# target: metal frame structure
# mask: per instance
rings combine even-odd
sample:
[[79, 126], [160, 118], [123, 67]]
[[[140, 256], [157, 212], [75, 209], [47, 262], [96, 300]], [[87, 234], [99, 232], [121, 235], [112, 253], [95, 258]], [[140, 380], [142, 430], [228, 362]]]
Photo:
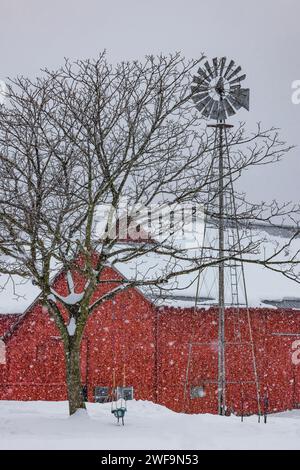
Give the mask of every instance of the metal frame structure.
[[[249, 109], [249, 89], [242, 88], [241, 83], [247, 76], [240, 74], [241, 67], [236, 67], [233, 59], [227, 64], [227, 57], [213, 58], [211, 66], [207, 60], [198, 70], [198, 75], [193, 78], [192, 97], [197, 109], [204, 117], [217, 121], [207, 126], [214, 129], [214, 153], [212, 157], [211, 172], [218, 172], [212, 175], [212, 181], [217, 175], [217, 184], [214, 189], [218, 199], [217, 208], [211, 210], [207, 207], [206, 213], [218, 220], [218, 309], [219, 313], [218, 328], [218, 412], [221, 416], [226, 414], [226, 367], [225, 354], [226, 350], [225, 329], [225, 269], [229, 264], [230, 272], [232, 301], [231, 305], [239, 309], [240, 305], [237, 269], [237, 264], [229, 261], [225, 262], [233, 245], [241, 252], [241, 243], [237, 218], [227, 132], [233, 125], [226, 123], [226, 119], [232, 116], [241, 108]], [[253, 369], [255, 378], [259, 416], [260, 414], [260, 395], [250, 316], [249, 312], [243, 263], [241, 261], [241, 274], [244, 291], [245, 305], [247, 309], [249, 333], [252, 350]], [[225, 246], [225, 220], [229, 213], [234, 224], [233, 230], [228, 230], [232, 237], [228, 241], [228, 247]], [[199, 292], [199, 280], [198, 278], [197, 297]], [[192, 352], [192, 345], [190, 345], [189, 356]], [[185, 379], [188, 381], [188, 371]], [[190, 362], [190, 356], [188, 362], [188, 369]], [[198, 304], [196, 297], [195, 306]], [[206, 234], [206, 225], [204, 231]]]

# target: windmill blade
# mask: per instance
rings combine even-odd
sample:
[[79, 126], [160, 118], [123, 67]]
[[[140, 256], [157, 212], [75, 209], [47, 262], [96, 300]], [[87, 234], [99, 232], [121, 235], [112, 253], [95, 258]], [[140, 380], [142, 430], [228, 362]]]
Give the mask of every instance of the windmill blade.
[[223, 74], [223, 73], [225, 65], [227, 59], [226, 57], [222, 57], [220, 63], [220, 75], [222, 78]]
[[212, 98], [209, 95], [200, 102], [196, 105], [196, 109], [201, 112], [205, 108], [208, 103]]
[[[199, 101], [199, 96], [197, 96], [205, 93], [206, 95], [208, 92], [207, 87], [201, 86], [191, 86], [191, 97], [194, 102], [197, 101]], [[193, 99], [196, 97], [197, 97], [197, 99]], [[202, 99], [201, 96], [200, 99]]]
[[219, 66], [218, 63], [218, 59], [216, 56], [213, 60], [214, 73], [214, 77], [217, 77], [218, 75], [218, 70]]
[[238, 66], [232, 73], [227, 76], [227, 80], [229, 81], [242, 70], [240, 66]]
[[194, 76], [193, 79], [192, 86], [202, 87], [206, 87], [208, 90], [209, 86], [209, 82], [207, 82], [200, 77]]
[[207, 60], [204, 65], [208, 73], [209, 77], [214, 78], [213, 72]]
[[210, 116], [212, 120], [213, 119], [217, 120], [218, 118], [219, 102], [220, 101], [214, 101], [213, 106], [211, 110]]
[[211, 97], [210, 100], [205, 108], [202, 113], [204, 117], [210, 117], [211, 113], [211, 110], [214, 104], [214, 101]]
[[229, 96], [232, 96], [240, 105], [240, 107], [242, 107], [249, 111], [249, 104], [250, 90], [248, 89], [238, 89], [232, 92], [231, 92]]
[[191, 86], [191, 90], [193, 94], [209, 91], [209, 88], [205, 85], [197, 85], [195, 86]]
[[236, 112], [235, 109], [231, 106], [226, 97], [223, 101], [223, 104], [225, 108], [226, 112], [228, 116], [232, 116], [237, 113]]
[[209, 96], [208, 92], [203, 92], [205, 93], [200, 93], [193, 96], [192, 97], [192, 98], [194, 102], [194, 103], [198, 103], [198, 102], [203, 100], [204, 99]]
[[231, 60], [228, 66], [224, 75], [224, 78], [226, 78], [228, 74], [231, 70], [235, 63], [233, 60]]
[[205, 82], [203, 78], [196, 76], [194, 76], [193, 79], [193, 83], [197, 83], [195, 84], [200, 85], [205, 84]]
[[246, 74], [242, 75], [229, 82], [231, 86], [232, 84], [233, 86], [233, 84], [241, 82], [241, 81], [245, 80], [246, 76]]
[[198, 74], [199, 74], [201, 78], [203, 78], [204, 81], [209, 82], [209, 80], [210, 80], [205, 71], [201, 68], [198, 69]]
[[199, 86], [192, 85], [191, 88], [192, 93], [196, 93], [198, 91], [199, 87]]

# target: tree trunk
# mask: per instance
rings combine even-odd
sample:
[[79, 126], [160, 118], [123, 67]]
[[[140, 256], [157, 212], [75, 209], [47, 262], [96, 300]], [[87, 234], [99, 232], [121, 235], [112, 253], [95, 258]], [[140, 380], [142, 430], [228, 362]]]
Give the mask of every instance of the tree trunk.
[[66, 356], [66, 371], [67, 389], [69, 405], [69, 412], [71, 416], [79, 409], [86, 409], [85, 403], [83, 399], [80, 366], [80, 346], [76, 345], [71, 340], [69, 346]]

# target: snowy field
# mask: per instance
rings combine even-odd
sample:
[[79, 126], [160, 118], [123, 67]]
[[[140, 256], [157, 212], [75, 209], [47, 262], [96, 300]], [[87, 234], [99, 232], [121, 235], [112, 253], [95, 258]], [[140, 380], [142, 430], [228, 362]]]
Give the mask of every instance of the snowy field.
[[248, 417], [242, 424], [240, 418], [205, 415], [185, 415], [175, 413], [163, 407], [149, 402], [135, 401], [128, 403], [128, 411], [124, 427], [116, 425], [116, 419], [110, 414], [110, 405], [88, 404], [88, 416], [80, 414], [71, 418], [67, 416], [67, 404], [63, 402], [22, 402], [0, 401], [0, 449], [170, 449], [300, 449], [300, 410], [268, 416], [268, 424], [258, 423], [256, 417]]

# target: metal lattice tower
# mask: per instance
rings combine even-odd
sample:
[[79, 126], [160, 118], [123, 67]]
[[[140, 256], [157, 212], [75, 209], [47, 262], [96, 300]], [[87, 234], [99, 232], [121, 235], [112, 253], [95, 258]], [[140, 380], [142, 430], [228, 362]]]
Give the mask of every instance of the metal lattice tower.
[[[258, 410], [260, 415], [260, 395], [252, 333], [243, 263], [240, 254], [242, 250], [240, 230], [238, 221], [235, 194], [233, 186], [232, 164], [229, 152], [228, 137], [228, 130], [234, 126], [226, 123], [226, 118], [232, 116], [241, 108], [249, 109], [249, 89], [242, 88], [241, 83], [247, 76], [241, 74], [241, 67], [236, 67], [232, 60], [227, 64], [226, 57], [212, 59], [212, 65], [206, 60], [203, 68], [199, 68], [198, 73], [194, 78], [192, 88], [192, 97], [198, 110], [206, 117], [217, 122], [208, 126], [214, 130], [214, 145], [210, 169], [209, 187], [205, 209], [206, 216], [203, 245], [206, 246], [206, 238], [209, 233], [209, 224], [217, 227], [218, 236], [217, 245], [218, 271], [218, 401], [218, 413], [224, 415], [226, 411], [226, 373], [225, 352], [226, 348], [225, 333], [225, 307], [230, 306], [234, 307], [236, 319], [235, 324], [235, 338], [238, 343], [242, 342], [240, 327], [240, 307], [245, 307], [247, 312], [250, 340], [252, 351], [253, 368], [257, 393]], [[225, 298], [225, 281], [228, 276], [230, 287], [230, 300]], [[201, 255], [204, 258], [212, 256], [206, 251], [210, 248], [203, 248]], [[240, 258], [237, 262], [233, 257]], [[199, 279], [203, 273], [199, 272]]]

